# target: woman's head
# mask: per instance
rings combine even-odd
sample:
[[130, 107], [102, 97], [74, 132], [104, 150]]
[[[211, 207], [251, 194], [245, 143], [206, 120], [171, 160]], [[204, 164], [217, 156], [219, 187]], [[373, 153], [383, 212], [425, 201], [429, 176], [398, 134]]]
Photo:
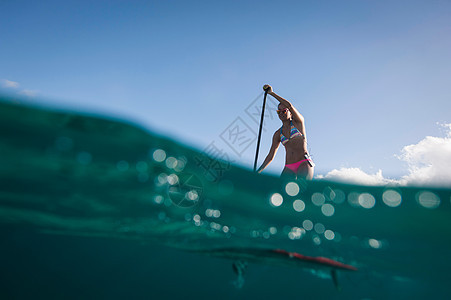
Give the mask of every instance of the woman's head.
[[290, 120], [291, 118], [291, 113], [288, 108], [284, 105], [279, 103], [277, 113], [279, 117], [279, 119], [283, 121], [286, 120]]

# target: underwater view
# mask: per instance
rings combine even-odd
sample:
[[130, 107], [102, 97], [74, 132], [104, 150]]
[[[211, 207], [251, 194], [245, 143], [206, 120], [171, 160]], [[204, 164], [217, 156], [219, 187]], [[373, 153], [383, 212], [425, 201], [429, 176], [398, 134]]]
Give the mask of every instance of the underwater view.
[[132, 122], [104, 117], [12, 103], [5, 96], [0, 101], [0, 231], [1, 299], [317, 299], [448, 299], [451, 289], [448, 276], [451, 269], [451, 188], [389, 185], [381, 186], [366, 186], [316, 179], [312, 181], [294, 180], [258, 174], [154, 133]]

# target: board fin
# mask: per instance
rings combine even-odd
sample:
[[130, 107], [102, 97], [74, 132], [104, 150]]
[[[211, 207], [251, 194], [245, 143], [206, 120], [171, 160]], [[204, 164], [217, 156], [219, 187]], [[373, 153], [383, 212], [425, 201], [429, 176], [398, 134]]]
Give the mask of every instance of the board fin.
[[337, 274], [337, 270], [336, 269], [332, 269], [331, 272], [331, 276], [335, 287], [338, 291], [342, 291], [340, 290], [342, 289], [338, 282]]
[[242, 288], [242, 287], [244, 284], [244, 274], [248, 264], [247, 261], [242, 260], [238, 260], [234, 262], [232, 266], [235, 273], [236, 275], [237, 273], [237, 278], [236, 280], [232, 282], [235, 286], [237, 288]]

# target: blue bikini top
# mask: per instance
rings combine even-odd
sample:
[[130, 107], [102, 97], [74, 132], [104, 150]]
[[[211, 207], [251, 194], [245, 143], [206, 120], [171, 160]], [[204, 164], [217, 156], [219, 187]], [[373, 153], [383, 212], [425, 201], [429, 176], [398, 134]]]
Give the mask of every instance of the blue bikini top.
[[283, 145], [285, 145], [288, 141], [297, 136], [305, 137], [304, 136], [293, 124], [291, 120], [290, 125], [291, 123], [290, 137], [288, 138], [285, 137], [282, 132], [282, 126], [280, 129], [280, 138]]

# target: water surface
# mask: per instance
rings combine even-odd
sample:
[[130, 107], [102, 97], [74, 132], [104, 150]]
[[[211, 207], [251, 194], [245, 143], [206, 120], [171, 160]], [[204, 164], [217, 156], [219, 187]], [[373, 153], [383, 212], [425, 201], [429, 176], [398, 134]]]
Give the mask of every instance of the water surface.
[[[134, 123], [103, 117], [13, 104], [4, 97], [0, 103], [0, 200], [1, 298], [63, 298], [67, 299], [98, 298], [121, 299], [126, 298], [147, 299], [155, 297], [205, 299], [214, 297], [228, 299], [272, 298], [299, 299], [387, 299], [435, 297], [445, 299], [450, 291], [447, 278], [451, 265], [449, 254], [451, 247], [451, 189], [441, 188], [386, 186], [371, 187], [316, 180], [312, 182], [292, 181], [253, 173], [151, 132]], [[327, 257], [358, 268], [358, 272], [338, 272], [341, 292], [335, 288], [328, 273], [315, 270], [251, 263], [245, 273], [245, 284], [239, 290], [231, 283], [237, 278], [232, 269], [233, 261], [204, 255], [219, 248], [236, 248], [283, 249], [311, 256]]]

